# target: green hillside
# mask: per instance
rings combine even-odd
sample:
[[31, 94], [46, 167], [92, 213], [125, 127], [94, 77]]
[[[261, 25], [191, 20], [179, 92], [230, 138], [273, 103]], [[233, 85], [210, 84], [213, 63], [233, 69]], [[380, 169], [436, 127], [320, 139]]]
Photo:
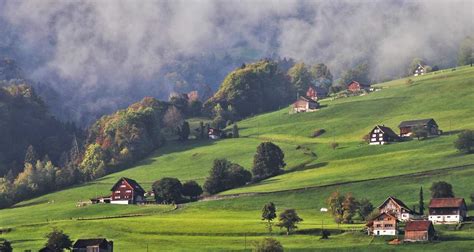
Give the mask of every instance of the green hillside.
[[[12, 229], [0, 236], [11, 241], [15, 250], [38, 249], [45, 243], [44, 235], [54, 227], [62, 229], [74, 239], [99, 236], [113, 239], [117, 251], [144, 251], [195, 250], [250, 250], [253, 242], [267, 236], [264, 225], [260, 220], [261, 207], [270, 200], [276, 203], [278, 212], [293, 207], [304, 220], [299, 226], [299, 233], [288, 237], [282, 233], [274, 234], [284, 247], [296, 251], [322, 249], [347, 250], [393, 250], [382, 237], [371, 241], [371, 237], [359, 232], [364, 224], [337, 225], [329, 214], [319, 212], [320, 207], [326, 207], [325, 200], [332, 191], [352, 192], [356, 198], [367, 197], [376, 206], [390, 195], [400, 198], [409, 206], [417, 204], [420, 185], [424, 188], [426, 206], [429, 200], [429, 188], [432, 182], [442, 180], [452, 183], [456, 196], [465, 197], [469, 205], [469, 214], [474, 215], [474, 207], [468, 198], [474, 191], [474, 156], [461, 154], [453, 146], [457, 131], [474, 128], [474, 68], [464, 67], [454, 71], [446, 70], [419, 77], [410, 77], [414, 82], [408, 86], [405, 79], [379, 84], [382, 90], [362, 96], [323, 101], [324, 108], [314, 113], [288, 114], [288, 108], [247, 119], [239, 123], [241, 138], [216, 141], [203, 141], [193, 140], [187, 143], [170, 143], [132, 168], [115, 173], [86, 184], [19, 203], [13, 208], [0, 210], [0, 230]], [[148, 206], [93, 205], [77, 207], [79, 201], [107, 194], [118, 178], [125, 176], [136, 180], [148, 191], [153, 182], [163, 177], [177, 177], [182, 181], [193, 179], [202, 184], [215, 158], [226, 158], [250, 169], [257, 145], [263, 141], [273, 141], [285, 151], [286, 173], [255, 184], [221, 193], [221, 199], [184, 204], [178, 207], [157, 205]], [[414, 140], [383, 146], [369, 146], [361, 140], [376, 124], [385, 124], [396, 131], [400, 120], [434, 118], [444, 132], [442, 136], [419, 141]], [[461, 250], [474, 247], [473, 224], [467, 224], [459, 230], [436, 226], [442, 237], [442, 242], [430, 244], [410, 244], [396, 247], [401, 250]], [[318, 235], [322, 224], [333, 231], [329, 240], [320, 240]], [[326, 133], [316, 138], [310, 137], [316, 129], [325, 129]], [[329, 144], [338, 141], [339, 147], [333, 150]]]

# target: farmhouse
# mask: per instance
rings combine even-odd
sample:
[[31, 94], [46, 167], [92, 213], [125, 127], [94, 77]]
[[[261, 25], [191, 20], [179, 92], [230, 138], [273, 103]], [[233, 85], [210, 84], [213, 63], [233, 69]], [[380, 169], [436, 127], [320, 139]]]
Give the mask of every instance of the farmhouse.
[[220, 129], [214, 128], [209, 128], [208, 131], [208, 137], [211, 139], [216, 140], [222, 138], [223, 133]]
[[328, 93], [328, 91], [326, 88], [317, 86], [314, 87], [310, 86], [307, 91], [306, 93], [306, 97], [307, 97], [315, 101], [316, 101], [319, 99], [327, 97]]
[[413, 220], [406, 223], [405, 230], [404, 241], [412, 242], [427, 241], [432, 241], [434, 238], [435, 234], [435, 230], [433, 225], [431, 221], [423, 220]]
[[300, 98], [296, 101], [293, 104], [293, 111], [294, 113], [305, 112], [309, 112], [316, 111], [319, 107], [319, 103], [316, 101], [310, 98], [302, 96], [300, 96]]
[[115, 185], [111, 188], [112, 194], [110, 204], [134, 204], [139, 203], [144, 201], [144, 195], [145, 191], [135, 180], [128, 178], [123, 177], [118, 181], [117, 181]]
[[376, 125], [369, 134], [369, 144], [372, 145], [382, 145], [387, 144], [391, 142], [396, 141], [399, 139], [398, 135], [390, 128], [383, 125]]
[[368, 228], [368, 234], [370, 235], [372, 234], [376, 236], [389, 235], [396, 235], [398, 234], [397, 223], [397, 217], [396, 217], [389, 213], [382, 213], [377, 216], [371, 221], [367, 224]]
[[74, 252], [113, 252], [113, 241], [107, 241], [106, 239], [102, 238], [97, 238], [93, 239], [78, 239], [74, 244], [72, 250]]
[[401, 137], [406, 136], [411, 136], [416, 128], [421, 128], [426, 130], [429, 136], [430, 135], [439, 135], [440, 133], [438, 126], [436, 122], [433, 118], [428, 118], [430, 119], [413, 120], [407, 121], [402, 121], [399, 126], [400, 131], [400, 135]]
[[414, 218], [417, 217], [415, 212], [407, 207], [402, 201], [394, 197], [390, 196], [381, 204], [378, 208], [381, 213], [389, 213], [394, 216], [399, 220], [404, 222]]
[[370, 85], [362, 84], [356, 81], [353, 81], [348, 84], [347, 85], [347, 89], [352, 92], [358, 92], [363, 90], [368, 91], [370, 90]]
[[420, 64], [419, 63], [417, 67], [414, 71], [414, 76], [424, 75], [426, 72], [426, 68]]
[[434, 198], [430, 200], [429, 209], [429, 220], [436, 224], [444, 224], [459, 223], [465, 220], [467, 216], [467, 207], [465, 202], [463, 198]]

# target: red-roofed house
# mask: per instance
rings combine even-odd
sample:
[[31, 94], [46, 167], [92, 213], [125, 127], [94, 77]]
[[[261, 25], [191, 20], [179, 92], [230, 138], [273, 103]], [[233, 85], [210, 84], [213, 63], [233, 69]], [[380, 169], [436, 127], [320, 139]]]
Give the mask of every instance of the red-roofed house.
[[347, 85], [347, 89], [352, 92], [358, 92], [362, 90], [366, 90], [366, 91], [370, 90], [370, 85], [362, 84], [356, 81], [353, 81], [348, 84]]
[[394, 197], [390, 196], [381, 204], [378, 208], [381, 213], [389, 213], [397, 217], [398, 220], [403, 221], [407, 221], [409, 220], [417, 217], [415, 212], [407, 207], [402, 201]]
[[431, 221], [421, 220], [414, 220], [406, 223], [405, 230], [404, 241], [414, 242], [421, 241], [432, 241], [434, 238], [435, 234], [435, 230], [433, 225]]
[[429, 220], [436, 224], [442, 224], [459, 223], [465, 220], [467, 216], [467, 206], [463, 198], [434, 198], [430, 200], [429, 209]]

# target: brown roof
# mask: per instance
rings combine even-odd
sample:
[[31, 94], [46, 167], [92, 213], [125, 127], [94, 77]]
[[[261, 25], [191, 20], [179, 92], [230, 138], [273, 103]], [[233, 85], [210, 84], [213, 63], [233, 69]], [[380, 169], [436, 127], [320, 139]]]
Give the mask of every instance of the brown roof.
[[352, 80], [354, 81], [352, 81], [346, 85], [349, 86], [352, 84], [359, 84], [360, 87], [370, 87], [371, 85], [359, 83], [359, 82]]
[[437, 125], [434, 119], [433, 118], [430, 118], [426, 119], [412, 120], [406, 121], [402, 121], [399, 126], [399, 128], [402, 127], [410, 127], [421, 126], [425, 126], [429, 124], [431, 122], [436, 125]]
[[109, 242], [104, 238], [94, 238], [92, 239], [79, 239], [74, 243], [73, 247], [74, 249], [79, 248], [86, 248], [90, 246], [98, 246], [105, 249], [108, 247]]
[[400, 207], [405, 209], [406, 210], [410, 212], [415, 212], [412, 210], [407, 206], [400, 200], [392, 196], [389, 196], [378, 208], [380, 209], [387, 201], [391, 199], [397, 203]]
[[432, 222], [427, 220], [413, 220], [408, 222], [407, 221], [405, 228], [405, 232], [408, 231], [427, 231], [429, 230], [431, 225], [432, 225]]
[[125, 180], [132, 188], [138, 192], [145, 193], [145, 190], [134, 180], [129, 178], [123, 177], [121, 179], [117, 181], [111, 189], [111, 191], [114, 191], [117, 186], [119, 185], [122, 180]]
[[390, 128], [382, 125], [378, 125], [375, 127], [377, 127], [384, 133], [394, 138], [398, 138], [398, 135]]
[[434, 198], [430, 200], [429, 208], [460, 208], [464, 206], [466, 206], [465, 202], [463, 198]]

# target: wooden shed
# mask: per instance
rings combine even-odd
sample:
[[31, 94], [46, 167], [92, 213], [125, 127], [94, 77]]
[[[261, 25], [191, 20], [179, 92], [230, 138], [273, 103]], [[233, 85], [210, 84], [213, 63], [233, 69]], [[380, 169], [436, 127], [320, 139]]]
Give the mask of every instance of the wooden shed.
[[431, 241], [434, 239], [435, 235], [435, 230], [433, 225], [431, 221], [423, 220], [413, 220], [406, 223], [405, 230], [404, 241], [415, 242], [424, 242]]

